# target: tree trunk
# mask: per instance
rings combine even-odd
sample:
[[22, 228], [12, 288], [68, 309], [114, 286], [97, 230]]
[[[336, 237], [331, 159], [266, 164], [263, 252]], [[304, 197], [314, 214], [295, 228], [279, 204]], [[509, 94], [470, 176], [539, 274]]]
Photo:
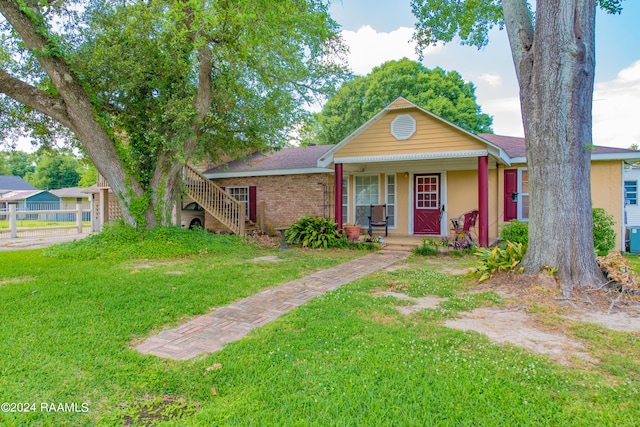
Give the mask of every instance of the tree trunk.
[[594, 253], [590, 177], [590, 160], [592, 148], [592, 100], [595, 66], [595, 0], [537, 1], [535, 30], [523, 23], [521, 15], [523, 0], [504, 0], [503, 7], [519, 83], [528, 163], [530, 204], [529, 217], [529, 245], [522, 264], [526, 274], [536, 274], [545, 268], [555, 268], [565, 294], [575, 287], [603, 284], [604, 278], [596, 262]]

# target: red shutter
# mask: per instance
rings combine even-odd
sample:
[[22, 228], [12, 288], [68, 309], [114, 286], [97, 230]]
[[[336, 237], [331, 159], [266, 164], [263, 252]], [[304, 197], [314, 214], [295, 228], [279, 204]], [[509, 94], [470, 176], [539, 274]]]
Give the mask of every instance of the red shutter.
[[504, 221], [509, 221], [513, 219], [517, 219], [517, 202], [513, 201], [512, 194], [517, 192], [517, 169], [509, 169], [504, 171]]
[[250, 186], [249, 189], [249, 220], [255, 223], [257, 219], [257, 213], [256, 215], [257, 210], [256, 187], [257, 186]]

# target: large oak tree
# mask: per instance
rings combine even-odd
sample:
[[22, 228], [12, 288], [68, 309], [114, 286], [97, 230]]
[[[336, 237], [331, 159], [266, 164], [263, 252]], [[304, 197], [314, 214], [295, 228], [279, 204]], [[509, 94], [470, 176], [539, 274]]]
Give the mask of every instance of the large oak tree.
[[529, 244], [523, 264], [526, 273], [535, 274], [546, 268], [555, 268], [566, 294], [575, 286], [580, 287], [602, 283], [603, 275], [596, 263], [594, 252], [590, 179], [590, 158], [592, 147], [592, 102], [595, 66], [595, 17], [598, 4], [611, 13], [620, 13], [622, 0], [536, 0], [534, 10], [527, 0], [412, 0], [412, 10], [417, 19], [415, 38], [422, 47], [441, 41], [449, 42], [457, 35], [463, 43], [481, 47], [487, 43], [488, 30], [495, 25], [506, 28], [520, 89], [520, 98], [525, 135], [530, 191]]
[[148, 227], [169, 222], [179, 184], [182, 165], [191, 158], [234, 156], [254, 150], [285, 145], [290, 129], [304, 118], [304, 105], [319, 94], [324, 96], [334, 88], [345, 71], [338, 61], [343, 50], [337, 25], [328, 15], [326, 2], [321, 0], [285, 0], [277, 2], [266, 0], [137, 0], [123, 1], [89, 0], [0, 0], [0, 136], [11, 137], [25, 132], [46, 144], [70, 136], [93, 162], [122, 202], [126, 222]]

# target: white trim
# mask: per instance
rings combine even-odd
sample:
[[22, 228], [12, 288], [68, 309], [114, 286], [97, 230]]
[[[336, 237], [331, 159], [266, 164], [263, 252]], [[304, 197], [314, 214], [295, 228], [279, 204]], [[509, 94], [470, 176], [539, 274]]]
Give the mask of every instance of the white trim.
[[591, 154], [591, 160], [640, 160], [640, 152], [632, 152], [630, 153], [613, 153]]
[[[640, 151], [636, 153], [635, 152], [627, 153], [612, 153], [592, 154], [590, 158], [591, 161], [617, 160], [640, 160]], [[526, 156], [520, 156], [511, 158], [511, 164], [527, 163], [527, 159]]]
[[388, 199], [388, 177], [393, 176], [394, 180], [394, 196], [395, 200], [393, 204], [394, 208], [394, 226], [388, 226], [389, 229], [397, 229], [398, 219], [398, 180], [397, 173], [384, 173], [384, 204], [387, 206], [386, 211], [388, 214], [388, 208], [389, 204]]
[[335, 162], [344, 164], [351, 163], [387, 162], [413, 160], [443, 159], [450, 158], [470, 158], [489, 155], [488, 150], [468, 150], [464, 151], [441, 152], [423, 153], [395, 154], [372, 156], [364, 156], [342, 157], [333, 159]]
[[447, 186], [447, 170], [440, 172], [441, 180], [440, 178], [441, 186], [441, 204], [445, 206], [445, 210], [442, 214], [441, 221], [441, 236], [448, 236], [449, 223], [448, 216], [448, 209]]
[[[528, 171], [528, 167], [518, 167], [517, 170], [517, 190], [518, 194], [517, 209], [517, 221], [528, 222], [530, 217], [524, 218], [522, 216], [522, 194], [523, 196], [522, 187], [522, 171]], [[530, 194], [528, 191], [527, 194], [529, 197], [529, 211], [530, 209]]]
[[290, 175], [309, 174], [330, 173], [334, 173], [334, 169], [320, 168], [310, 168], [288, 169], [265, 170], [253, 171], [228, 172], [212, 173], [205, 173], [203, 174], [206, 178], [211, 179], [232, 178], [239, 177], [272, 176], [277, 175]]

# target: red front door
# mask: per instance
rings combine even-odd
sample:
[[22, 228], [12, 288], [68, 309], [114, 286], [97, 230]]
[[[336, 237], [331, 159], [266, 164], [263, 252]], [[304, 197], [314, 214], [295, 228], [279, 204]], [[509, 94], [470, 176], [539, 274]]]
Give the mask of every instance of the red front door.
[[414, 182], [414, 234], [435, 234], [439, 235], [441, 230], [440, 224], [441, 216], [441, 201], [440, 174], [426, 174], [424, 175], [415, 175]]

